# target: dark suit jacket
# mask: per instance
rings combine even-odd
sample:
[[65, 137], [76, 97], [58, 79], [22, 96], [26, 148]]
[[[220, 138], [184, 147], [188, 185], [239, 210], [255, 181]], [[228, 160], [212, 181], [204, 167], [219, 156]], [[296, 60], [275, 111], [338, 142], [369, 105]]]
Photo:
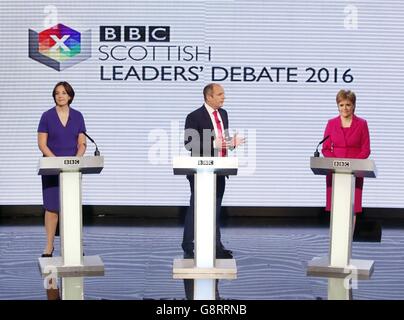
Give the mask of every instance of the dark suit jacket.
[[[202, 157], [208, 157], [217, 156], [218, 150], [213, 148], [213, 143], [215, 136], [214, 127], [208, 111], [204, 104], [203, 106], [187, 115], [185, 124], [184, 143], [186, 149], [191, 152], [191, 156]], [[229, 138], [228, 131], [228, 127], [229, 125], [227, 112], [222, 108], [218, 109], [218, 110], [223, 122], [222, 126], [224, 130], [224, 134], [227, 140]]]

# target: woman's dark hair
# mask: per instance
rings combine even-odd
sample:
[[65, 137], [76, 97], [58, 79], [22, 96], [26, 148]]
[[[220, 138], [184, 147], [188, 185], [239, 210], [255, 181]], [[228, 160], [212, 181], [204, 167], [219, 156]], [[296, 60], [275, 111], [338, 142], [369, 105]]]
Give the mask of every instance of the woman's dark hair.
[[61, 81], [56, 84], [53, 90], [52, 95], [54, 99], [54, 100], [56, 104], [56, 91], [57, 87], [62, 86], [63, 86], [66, 92], [69, 96], [70, 98], [68, 102], [68, 105], [70, 105], [73, 101], [75, 94], [75, 93], [72, 87], [69, 83], [65, 81]]

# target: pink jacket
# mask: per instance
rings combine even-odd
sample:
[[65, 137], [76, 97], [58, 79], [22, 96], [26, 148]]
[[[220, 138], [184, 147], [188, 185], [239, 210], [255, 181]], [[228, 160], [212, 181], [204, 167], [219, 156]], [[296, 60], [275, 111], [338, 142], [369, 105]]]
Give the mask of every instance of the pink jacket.
[[[351, 126], [345, 137], [341, 124], [340, 115], [328, 121], [324, 134], [324, 138], [329, 135], [329, 138], [323, 143], [322, 152], [325, 157], [349, 158], [364, 159], [368, 158], [370, 154], [370, 140], [368, 126], [366, 120], [353, 115]], [[356, 178], [354, 208], [355, 213], [362, 212], [362, 198], [363, 178]], [[328, 175], [326, 180], [327, 186], [326, 207], [326, 211], [330, 211], [331, 207], [332, 181], [332, 176]]]

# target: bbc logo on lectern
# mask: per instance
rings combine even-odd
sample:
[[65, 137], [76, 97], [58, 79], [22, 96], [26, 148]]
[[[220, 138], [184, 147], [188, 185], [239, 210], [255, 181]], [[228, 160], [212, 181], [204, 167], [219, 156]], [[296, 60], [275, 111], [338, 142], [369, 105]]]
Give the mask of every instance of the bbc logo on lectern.
[[170, 26], [100, 26], [100, 42], [122, 42], [120, 41], [129, 42], [170, 42]]
[[65, 165], [78, 165], [80, 164], [80, 160], [76, 159], [65, 159], [64, 162]]

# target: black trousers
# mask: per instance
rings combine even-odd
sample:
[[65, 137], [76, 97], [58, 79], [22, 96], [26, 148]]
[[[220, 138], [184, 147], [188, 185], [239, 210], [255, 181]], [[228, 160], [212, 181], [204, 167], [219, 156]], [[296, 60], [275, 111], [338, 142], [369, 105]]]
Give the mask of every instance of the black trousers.
[[[190, 205], [187, 210], [185, 218], [184, 227], [184, 231], [183, 238], [182, 247], [184, 251], [194, 251], [194, 175], [188, 175], [187, 178], [189, 180], [191, 193], [190, 201]], [[223, 248], [221, 241], [220, 225], [221, 207], [223, 197], [225, 189], [225, 176], [217, 176], [216, 179], [216, 248], [219, 249]]]

